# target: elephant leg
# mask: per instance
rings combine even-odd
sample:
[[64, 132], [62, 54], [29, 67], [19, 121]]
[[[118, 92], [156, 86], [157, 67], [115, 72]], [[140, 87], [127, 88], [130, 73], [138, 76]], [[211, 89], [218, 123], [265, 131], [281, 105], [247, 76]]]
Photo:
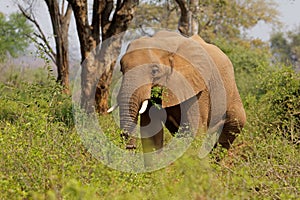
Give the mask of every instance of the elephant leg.
[[181, 122], [177, 122], [175, 118], [173, 116], [169, 115], [167, 118], [167, 120], [165, 124], [166, 127], [173, 136], [176, 134], [174, 133], [177, 133], [179, 129], [179, 123]]
[[218, 141], [220, 145], [224, 148], [229, 149], [231, 145], [244, 126], [246, 121], [246, 117], [245, 112], [241, 103], [240, 104], [235, 106], [228, 111], [226, 113], [226, 120], [221, 134]]
[[166, 108], [167, 116], [167, 118], [165, 124], [166, 127], [173, 136], [178, 132], [181, 120], [181, 110], [179, 105], [175, 106]]
[[149, 116], [149, 109], [147, 109], [147, 111], [141, 115], [140, 123], [141, 127], [141, 139], [144, 155], [144, 163], [145, 167], [147, 167], [151, 166], [157, 162], [153, 159], [153, 154], [148, 154], [157, 150], [161, 150], [163, 146], [163, 126], [159, 116], [159, 111], [158, 109], [154, 111], [154, 117], [153, 115]]
[[160, 150], [163, 146], [163, 129], [160, 130], [160, 131], [153, 136], [146, 138], [145, 139], [145, 135], [142, 135], [142, 140], [141, 138], [143, 148], [143, 152], [146, 153], [152, 152], [156, 150]]
[[146, 153], [161, 149], [163, 146], [163, 126], [160, 118], [161, 114], [159, 113], [162, 112], [158, 109], [152, 107], [153, 111], [150, 119], [149, 110], [148, 108], [147, 111], [141, 115], [140, 123], [141, 129], [141, 139], [144, 153], [145, 152]]

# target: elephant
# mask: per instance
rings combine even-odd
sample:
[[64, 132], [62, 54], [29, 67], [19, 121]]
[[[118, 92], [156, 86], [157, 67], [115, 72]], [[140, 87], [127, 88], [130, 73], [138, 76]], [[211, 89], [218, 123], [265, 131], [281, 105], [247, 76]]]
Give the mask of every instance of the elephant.
[[[126, 149], [132, 149], [136, 148], [136, 139], [132, 135], [136, 128], [139, 120], [140, 126], [141, 141], [144, 153], [156, 151], [163, 148], [164, 128], [165, 126], [173, 136], [185, 127], [189, 127], [187, 132], [192, 130], [196, 132], [205, 132], [210, 133], [209, 129], [220, 130], [220, 135], [217, 142], [224, 148], [229, 149], [236, 137], [240, 132], [246, 122], [246, 114], [235, 81], [233, 65], [227, 56], [216, 46], [205, 42], [200, 36], [196, 35], [189, 37], [182, 36], [178, 33], [169, 31], [161, 31], [156, 33], [151, 37], [142, 37], [131, 42], [120, 61], [122, 75], [122, 81], [117, 98], [117, 104], [107, 111], [110, 112], [118, 106], [120, 109], [120, 127], [123, 132], [122, 136], [127, 140]], [[158, 95], [152, 95], [155, 89]]]

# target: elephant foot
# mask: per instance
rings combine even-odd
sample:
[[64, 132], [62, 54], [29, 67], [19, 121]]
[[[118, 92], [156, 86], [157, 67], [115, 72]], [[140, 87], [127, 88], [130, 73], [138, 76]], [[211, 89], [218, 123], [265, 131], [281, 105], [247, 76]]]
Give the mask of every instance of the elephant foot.
[[136, 149], [136, 139], [131, 137], [128, 133], [123, 133], [120, 135], [126, 142], [126, 147], [125, 147], [126, 149], [131, 150]]
[[132, 150], [136, 149], [136, 146], [133, 144], [127, 144], [126, 147], [127, 150]]
[[130, 139], [129, 140], [129, 141], [126, 145], [126, 149], [131, 150], [137, 149], [136, 148], [136, 140], [132, 138]]

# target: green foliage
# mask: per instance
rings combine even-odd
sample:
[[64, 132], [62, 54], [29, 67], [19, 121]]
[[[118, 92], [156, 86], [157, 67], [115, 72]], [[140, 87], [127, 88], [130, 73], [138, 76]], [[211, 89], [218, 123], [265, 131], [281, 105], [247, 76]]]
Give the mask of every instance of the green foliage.
[[269, 49], [267, 45], [259, 40], [253, 40], [249, 41], [245, 40], [237, 40], [229, 41], [224, 38], [217, 38], [214, 42], [230, 59], [234, 67], [235, 74], [235, 78], [240, 94], [242, 98], [248, 95], [249, 93], [255, 95], [260, 95], [261, 91], [257, 86], [261, 80], [256, 77], [260, 74], [261, 70], [265, 70], [265, 72], [271, 68], [270, 65], [271, 54], [269, 53]]
[[11, 56], [15, 57], [19, 55], [19, 53], [24, 52], [28, 46], [29, 44], [28, 38], [27, 35], [29, 35], [32, 31], [32, 27], [26, 22], [26, 18], [22, 16], [22, 14], [13, 13], [8, 17], [7, 18], [4, 14], [0, 13], [0, 62], [4, 61], [8, 52]]
[[[229, 40], [242, 37], [242, 32], [252, 28], [260, 22], [264, 22], [268, 24], [279, 25], [277, 6], [274, 0], [244, 0], [240, 1], [234, 0], [201, 0], [199, 3], [199, 11], [193, 13], [193, 16], [197, 19], [199, 26], [199, 35], [203, 37], [207, 41], [213, 41], [220, 36]], [[177, 29], [180, 14], [180, 10], [176, 2], [167, 0], [162, 2], [152, 1], [142, 1], [138, 7], [136, 13], [132, 26], [136, 27], [151, 27], [175, 30]], [[183, 0], [186, 4], [190, 1]]]
[[299, 74], [294, 69], [287, 67], [278, 67], [279, 63], [272, 65], [270, 63], [272, 57], [266, 44], [262, 43], [259, 40], [245, 41], [236, 40], [235, 42], [229, 42], [224, 39], [220, 38], [214, 42], [230, 57], [234, 67], [236, 80], [240, 94], [247, 106], [248, 100], [254, 98], [256, 102], [248, 103], [257, 105], [257, 109], [255, 114], [258, 118], [252, 120], [258, 124], [252, 125], [263, 128], [272, 132], [278, 132], [282, 135], [289, 137], [294, 142], [299, 143], [300, 132], [299, 125], [300, 124], [299, 117], [300, 108], [299, 107], [299, 97], [300, 79]]
[[44, 81], [47, 77], [47, 71], [42, 68], [32, 69], [34, 68], [27, 67], [23, 67], [7, 63], [0, 63], [0, 69], [1, 73], [0, 77], [0, 81], [9, 85], [19, 87], [23, 84], [23, 82], [29, 83], [34, 82], [38, 82], [43, 83]]
[[244, 0], [240, 1], [232, 0], [203, 0], [199, 2], [199, 5], [201, 12], [196, 14], [199, 20], [199, 25], [200, 29], [199, 32], [202, 37], [209, 41], [214, 41], [215, 36], [221, 36], [230, 40], [241, 36], [241, 30], [246, 30], [251, 28], [255, 26], [258, 22], [262, 22], [274, 24], [278, 24], [277, 15], [278, 17], [278, 12], [276, 9], [276, 3], [272, 0]]
[[[11, 197], [24, 197], [30, 195], [33, 191], [37, 191], [41, 187], [48, 188], [52, 187], [51, 185], [52, 177], [48, 177], [52, 171], [56, 171], [60, 173], [64, 173], [63, 163], [58, 162], [59, 158], [69, 156], [70, 146], [80, 142], [76, 139], [71, 143], [66, 142], [69, 139], [74, 138], [75, 134], [70, 135], [73, 121], [72, 116], [72, 108], [69, 98], [61, 94], [62, 88], [56, 84], [55, 80], [45, 77], [43, 82], [23, 83], [17, 84], [18, 86], [0, 83], [0, 146], [1, 168], [0, 172], [1, 180], [0, 185], [1, 195], [1, 199], [8, 199]], [[47, 154], [52, 151], [55, 154]]]
[[260, 121], [261, 122], [260, 127], [264, 127], [271, 132], [279, 131], [281, 135], [287, 136], [296, 143], [300, 144], [300, 103], [299, 99], [300, 95], [300, 74], [295, 72], [293, 69], [287, 67], [283, 67], [272, 72], [262, 73], [261, 77], [260, 77], [262, 81], [260, 87], [264, 94], [259, 101], [261, 105], [262, 110], [260, 111], [264, 113]]
[[161, 28], [166, 29], [175, 30], [177, 29], [178, 17], [179, 15], [177, 5], [172, 1], [167, 1], [158, 3], [157, 1], [141, 1], [136, 11], [135, 16], [131, 24], [132, 28], [149, 27]]
[[[127, 173], [116, 171], [107, 167], [89, 153], [84, 146], [72, 123], [71, 99], [61, 93], [61, 87], [57, 85], [53, 78], [42, 78], [43, 82], [37, 81], [13, 85], [1, 83], [0, 88], [0, 178], [0, 199], [7, 199], [60, 199], [188, 199], [296, 199], [299, 195], [299, 162], [300, 158], [299, 147], [282, 134], [282, 129], [270, 128], [271, 123], [275, 128], [273, 119], [277, 116], [281, 118], [293, 113], [293, 109], [287, 111], [279, 105], [288, 105], [292, 99], [292, 106], [296, 109], [299, 104], [296, 99], [299, 91], [299, 82], [298, 75], [291, 70], [286, 68], [267, 74], [262, 70], [258, 70], [257, 78], [262, 81], [259, 85], [261, 92], [260, 97], [249, 93], [244, 102], [247, 111], [248, 123], [246, 128], [228, 152], [217, 147], [206, 159], [199, 159], [198, 152], [201, 142], [196, 139], [186, 153], [170, 166], [154, 172], [141, 174]], [[100, 116], [101, 127], [109, 139], [122, 146], [119, 136], [120, 131], [110, 116]], [[287, 96], [290, 100], [285, 104], [281, 103]]]
[[151, 103], [157, 107], [158, 108], [160, 108], [162, 103], [162, 98], [163, 88], [159, 86], [156, 86], [152, 88], [151, 91], [151, 100], [150, 98]]
[[287, 65], [293, 65], [294, 67], [295, 68], [299, 70], [300, 68], [300, 61], [299, 63], [300, 55], [300, 27], [298, 27], [293, 30], [286, 33], [280, 32], [274, 33], [271, 37], [270, 41], [271, 45], [271, 48], [274, 59], [275, 62], [279, 61]]
[[[299, 97], [300, 79], [298, 74], [290, 68], [271, 66], [268, 62], [270, 57], [265, 46], [259, 41], [243, 42], [239, 41], [230, 43], [224, 39], [219, 39], [215, 41], [231, 59], [235, 66], [236, 77], [247, 114], [247, 122], [246, 126], [229, 151], [225, 151], [218, 146], [208, 157], [201, 160], [198, 156], [201, 140], [197, 138], [181, 158], [165, 168], [152, 172], [139, 174], [122, 172], [111, 169], [98, 160], [86, 149], [80, 136], [75, 130], [72, 113], [71, 98], [62, 93], [62, 87], [58, 85], [49, 71], [39, 72], [30, 71], [21, 75], [13, 71], [12, 79], [4, 79], [0, 86], [0, 199], [158, 199], [296, 199], [300, 196], [299, 139]], [[111, 116], [103, 115], [100, 119], [100, 125], [106, 136], [115, 144], [121, 148], [125, 146], [119, 136], [121, 132]], [[161, 87], [153, 87], [152, 92], [152, 99], [160, 98], [163, 92]], [[6, 78], [11, 75], [7, 71]]]

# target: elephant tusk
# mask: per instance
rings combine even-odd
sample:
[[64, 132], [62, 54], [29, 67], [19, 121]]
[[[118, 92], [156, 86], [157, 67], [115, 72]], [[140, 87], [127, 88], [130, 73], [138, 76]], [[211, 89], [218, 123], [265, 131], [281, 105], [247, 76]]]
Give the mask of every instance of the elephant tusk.
[[139, 111], [139, 114], [143, 114], [146, 110], [148, 105], [148, 100], [144, 100], [146, 101], [143, 101], [142, 105]]
[[114, 105], [106, 111], [108, 112], [106, 113], [110, 113], [116, 109], [116, 108], [120, 105], [116, 104]]

